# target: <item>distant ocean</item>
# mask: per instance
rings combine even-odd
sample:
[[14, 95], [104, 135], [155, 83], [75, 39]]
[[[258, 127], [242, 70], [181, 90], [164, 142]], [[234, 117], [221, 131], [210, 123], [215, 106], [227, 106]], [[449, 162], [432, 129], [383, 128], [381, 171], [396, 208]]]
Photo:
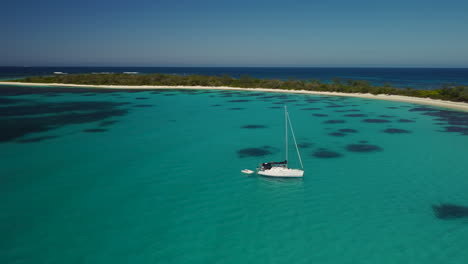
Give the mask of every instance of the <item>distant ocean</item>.
[[17, 78], [28, 76], [45, 75], [55, 72], [77, 73], [108, 72], [118, 73], [127, 72], [137, 72], [143, 74], [158, 73], [184, 75], [197, 74], [222, 76], [220, 75], [227, 74], [235, 78], [245, 75], [257, 78], [270, 79], [279, 79], [286, 80], [290, 78], [304, 80], [317, 79], [324, 82], [329, 82], [335, 78], [362, 80], [366, 80], [375, 85], [381, 85], [385, 83], [390, 83], [393, 87], [424, 89], [435, 89], [448, 84], [468, 85], [468, 68], [336, 68], [304, 67], [296, 68], [274, 67], [0, 67], [0, 79]]

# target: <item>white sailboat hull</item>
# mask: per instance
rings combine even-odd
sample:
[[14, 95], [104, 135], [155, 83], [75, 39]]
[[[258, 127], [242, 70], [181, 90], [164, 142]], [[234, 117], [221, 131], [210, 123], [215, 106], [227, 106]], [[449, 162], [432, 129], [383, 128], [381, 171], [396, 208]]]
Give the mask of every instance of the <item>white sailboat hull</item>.
[[304, 172], [303, 170], [286, 168], [282, 167], [272, 167], [271, 169], [265, 170], [260, 170], [257, 172], [259, 175], [273, 177], [303, 177]]

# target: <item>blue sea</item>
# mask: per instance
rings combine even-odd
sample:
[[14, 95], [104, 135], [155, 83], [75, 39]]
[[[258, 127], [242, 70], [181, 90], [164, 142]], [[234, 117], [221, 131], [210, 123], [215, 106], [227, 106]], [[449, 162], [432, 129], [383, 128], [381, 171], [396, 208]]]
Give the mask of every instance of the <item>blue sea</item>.
[[136, 72], [141, 74], [156, 73], [187, 75], [194, 74], [219, 76], [226, 74], [238, 79], [241, 75], [246, 75], [257, 78], [286, 80], [290, 79], [309, 80], [313, 79], [325, 82], [330, 82], [335, 78], [359, 80], [366, 80], [375, 85], [382, 85], [388, 83], [395, 87], [404, 88], [427, 89], [434, 89], [439, 88], [445, 85], [468, 85], [468, 68], [321, 68], [317, 67], [297, 68], [263, 67], [0, 67], [0, 79], [17, 78], [28, 76], [47, 75], [54, 72], [77, 73], [100, 73], [104, 72], [109, 73]]
[[[0, 92], [0, 263], [331, 263], [465, 263], [468, 259], [468, 213], [441, 212], [437, 206], [448, 203], [468, 209], [468, 113], [408, 103], [342, 97], [237, 91], [205, 90], [105, 90], [57, 87], [20, 87], [2, 85]], [[304, 164], [304, 179], [279, 179], [241, 174], [243, 168], [255, 169], [260, 162], [284, 160], [284, 105], [287, 105]], [[290, 167], [299, 167], [294, 146], [289, 145]], [[20, 72], [16, 76], [37, 73]]]

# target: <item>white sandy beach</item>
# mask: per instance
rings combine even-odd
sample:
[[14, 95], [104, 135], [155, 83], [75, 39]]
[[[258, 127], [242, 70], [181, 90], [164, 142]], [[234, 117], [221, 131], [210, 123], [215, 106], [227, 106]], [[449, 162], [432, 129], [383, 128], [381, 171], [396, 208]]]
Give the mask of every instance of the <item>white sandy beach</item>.
[[468, 112], [468, 103], [439, 100], [428, 98], [424, 98], [404, 96], [380, 94], [379, 95], [356, 93], [323, 92], [317, 91], [295, 90], [287, 90], [264, 88], [249, 88], [206, 86], [135, 86], [113, 85], [88, 85], [72, 84], [50, 83], [29, 83], [0, 81], [0, 85], [34, 86], [61, 87], [99, 88], [108, 89], [205, 89], [228, 90], [258, 91], [267, 92], [285, 93], [306, 94], [334, 96], [357, 97], [362, 98], [384, 100], [405, 102], [454, 109]]

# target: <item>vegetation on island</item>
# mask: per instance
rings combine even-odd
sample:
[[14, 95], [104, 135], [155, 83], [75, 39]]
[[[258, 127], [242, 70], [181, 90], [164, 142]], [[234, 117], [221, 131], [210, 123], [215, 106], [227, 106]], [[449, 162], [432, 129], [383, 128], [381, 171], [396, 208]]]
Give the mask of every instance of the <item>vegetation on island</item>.
[[430, 90], [423, 90], [408, 88], [396, 88], [387, 83], [381, 86], [375, 86], [364, 80], [352, 80], [336, 78], [329, 83], [325, 83], [318, 80], [294, 80], [258, 79], [243, 75], [238, 78], [233, 78], [229, 75], [217, 76], [189, 75], [151, 74], [77, 74], [46, 76], [28, 77], [24, 79], [14, 80], [19, 82], [46, 83], [80, 84], [93, 85], [128, 85], [181, 86], [222, 86], [248, 88], [265, 88], [291, 90], [324, 91], [329, 92], [358, 93], [362, 93], [400, 95], [426, 98], [439, 99], [460, 102], [468, 102], [468, 86], [463, 86], [447, 85], [438, 89]]

